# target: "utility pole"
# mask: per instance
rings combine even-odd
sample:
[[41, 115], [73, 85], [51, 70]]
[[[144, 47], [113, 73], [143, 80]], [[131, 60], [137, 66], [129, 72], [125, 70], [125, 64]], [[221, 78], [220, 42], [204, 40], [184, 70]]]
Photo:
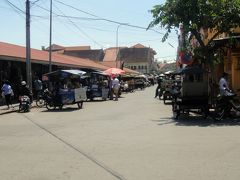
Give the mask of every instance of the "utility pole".
[[27, 81], [27, 85], [28, 85], [30, 90], [32, 91], [32, 81], [31, 64], [31, 55], [30, 38], [30, 1], [28, 0], [26, 0], [26, 71]]
[[49, 72], [52, 72], [52, 0], [50, 0], [50, 30], [49, 45]]

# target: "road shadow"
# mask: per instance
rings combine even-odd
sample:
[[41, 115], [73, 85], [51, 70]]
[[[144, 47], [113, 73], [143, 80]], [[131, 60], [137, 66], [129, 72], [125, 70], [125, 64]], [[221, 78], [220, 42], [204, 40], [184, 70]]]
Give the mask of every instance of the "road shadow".
[[82, 109], [80, 109], [76, 107], [77, 108], [73, 107], [64, 107], [61, 109], [58, 108], [51, 110], [46, 109], [42, 111], [40, 112], [71, 112], [80, 110]]
[[177, 119], [172, 118], [174, 117], [165, 117], [161, 118], [158, 120], [153, 120], [151, 121], [157, 122], [159, 126], [170, 124], [172, 124], [176, 126], [195, 126], [202, 127], [227, 126], [240, 126], [240, 117], [228, 118], [224, 119], [220, 121], [217, 121], [210, 117], [204, 118], [206, 117], [201, 116], [191, 115], [182, 115]]

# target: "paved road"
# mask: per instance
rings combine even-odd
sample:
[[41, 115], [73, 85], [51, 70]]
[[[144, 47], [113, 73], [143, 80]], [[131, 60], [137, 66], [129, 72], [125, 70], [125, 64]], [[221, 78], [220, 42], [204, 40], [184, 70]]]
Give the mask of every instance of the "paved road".
[[130, 180], [193, 180], [238, 180], [240, 176], [240, 129], [238, 121], [226, 121], [222, 123], [215, 123], [210, 119], [205, 120], [199, 117], [183, 118], [177, 122], [172, 120], [171, 107], [164, 105], [158, 100], [153, 98], [155, 86], [142, 91], [126, 94], [117, 102], [113, 101], [99, 102], [89, 102], [84, 104], [84, 109], [78, 110], [76, 105], [67, 107], [63, 111], [49, 112], [44, 109], [34, 109], [29, 113], [13, 113], [0, 116], [0, 169], [1, 179], [8, 180], [64, 180], [68, 179], [75, 180], [113, 180], [117, 179]]

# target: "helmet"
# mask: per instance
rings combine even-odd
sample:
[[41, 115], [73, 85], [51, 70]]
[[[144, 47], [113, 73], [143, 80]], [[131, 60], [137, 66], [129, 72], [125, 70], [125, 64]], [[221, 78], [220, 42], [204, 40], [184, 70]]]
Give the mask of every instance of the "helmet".
[[26, 85], [26, 81], [22, 81], [21, 84], [21, 85], [25, 86], [23, 85]]

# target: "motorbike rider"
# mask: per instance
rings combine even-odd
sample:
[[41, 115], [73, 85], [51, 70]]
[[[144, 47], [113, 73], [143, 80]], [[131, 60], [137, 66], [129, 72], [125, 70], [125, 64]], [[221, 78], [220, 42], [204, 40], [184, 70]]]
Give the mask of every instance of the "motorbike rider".
[[19, 94], [19, 98], [22, 96], [28, 96], [30, 99], [30, 103], [32, 103], [32, 94], [29, 88], [26, 83], [26, 81], [23, 81], [22, 80], [20, 89]]
[[225, 71], [220, 79], [219, 84], [220, 95], [222, 96], [226, 96], [227, 94], [227, 92], [231, 92], [231, 91], [228, 84], [228, 75]]

